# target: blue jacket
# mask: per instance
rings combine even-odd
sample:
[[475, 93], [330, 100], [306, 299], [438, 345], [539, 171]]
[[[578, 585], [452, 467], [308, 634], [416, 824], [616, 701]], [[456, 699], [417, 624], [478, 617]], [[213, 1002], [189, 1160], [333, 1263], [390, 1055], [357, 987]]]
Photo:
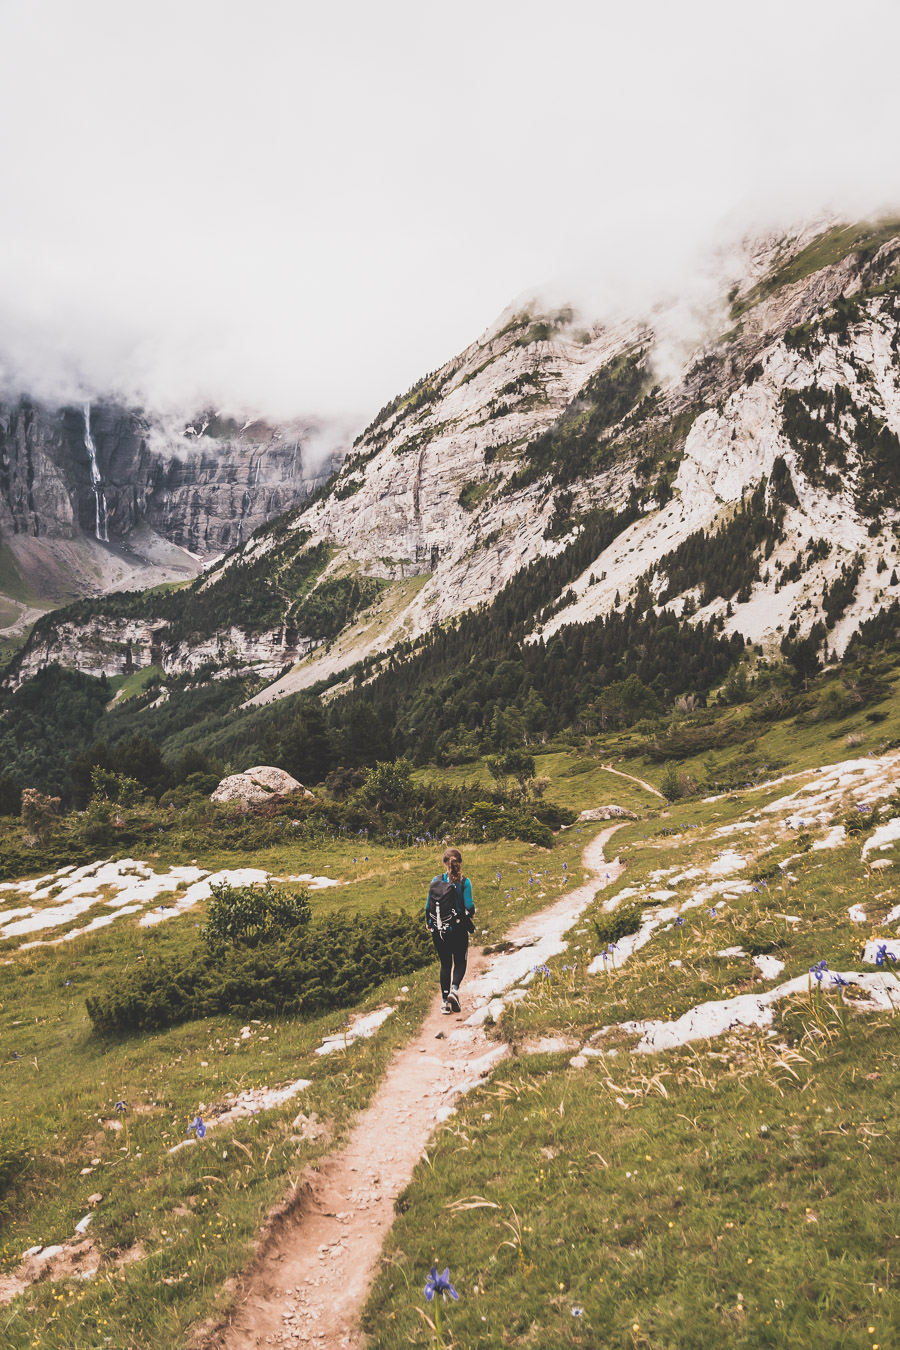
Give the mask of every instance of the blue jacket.
[[[463, 896], [466, 913], [471, 916], [475, 913], [475, 908], [473, 899], [471, 883], [468, 877], [463, 878]], [[445, 872], [440, 879], [436, 875], [432, 880], [432, 882], [439, 880], [448, 881], [450, 877]], [[427, 920], [427, 894], [426, 896], [425, 908]]]

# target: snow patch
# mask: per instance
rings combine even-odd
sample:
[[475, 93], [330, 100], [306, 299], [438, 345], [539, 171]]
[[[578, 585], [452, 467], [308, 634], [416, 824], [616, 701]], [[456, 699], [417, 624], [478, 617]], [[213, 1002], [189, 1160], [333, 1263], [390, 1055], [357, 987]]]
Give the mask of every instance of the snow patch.
[[900, 837], [900, 818], [894, 818], [875, 829], [874, 833], [864, 842], [860, 856], [865, 860], [869, 852], [876, 850], [884, 851], [890, 848]]
[[157, 874], [149, 864], [130, 858], [100, 860], [77, 868], [70, 864], [56, 873], [17, 883], [1, 883], [0, 890], [28, 896], [32, 903], [0, 912], [0, 939], [23, 936], [65, 926], [98, 906], [114, 912], [93, 917], [89, 922], [53, 939], [41, 939], [23, 944], [21, 949], [67, 942], [109, 925], [118, 917], [146, 911], [148, 906], [187, 887], [172, 900], [159, 904], [140, 918], [139, 926], [150, 927], [181, 914], [211, 897], [213, 885], [250, 886], [276, 880], [303, 882], [311, 890], [321, 890], [343, 884], [329, 877], [303, 874], [296, 877], [274, 878], [259, 868], [226, 869], [212, 874], [194, 864], [172, 867], [166, 872]]
[[868, 941], [865, 945], [862, 959], [867, 964], [876, 964], [876, 960], [879, 950], [883, 947], [887, 956], [893, 956], [896, 961], [900, 961], [900, 939], [884, 939], [876, 938]]
[[[773, 1006], [776, 1002], [796, 994], [809, 992], [809, 977], [806, 973], [762, 994], [747, 994], [697, 1005], [674, 1021], [652, 1020], [623, 1022], [618, 1029], [641, 1037], [635, 1049], [639, 1053], [655, 1053], [662, 1050], [678, 1048], [693, 1041], [713, 1038], [740, 1027], [769, 1027], [773, 1020]], [[888, 1011], [900, 1008], [900, 983], [885, 975], [850, 972], [842, 972], [841, 979], [866, 989], [872, 1007]]]

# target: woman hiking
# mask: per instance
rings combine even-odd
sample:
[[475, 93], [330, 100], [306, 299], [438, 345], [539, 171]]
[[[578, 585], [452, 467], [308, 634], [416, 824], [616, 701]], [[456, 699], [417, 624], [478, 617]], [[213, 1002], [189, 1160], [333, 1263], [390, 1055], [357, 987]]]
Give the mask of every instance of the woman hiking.
[[434, 946], [440, 960], [440, 984], [442, 996], [442, 1013], [449, 1014], [461, 1011], [458, 990], [466, 971], [469, 933], [475, 930], [472, 918], [475, 912], [470, 880], [462, 874], [462, 855], [456, 848], [447, 848], [442, 860], [446, 870], [442, 877], [434, 877], [429, 890], [425, 908], [426, 928], [431, 933]]

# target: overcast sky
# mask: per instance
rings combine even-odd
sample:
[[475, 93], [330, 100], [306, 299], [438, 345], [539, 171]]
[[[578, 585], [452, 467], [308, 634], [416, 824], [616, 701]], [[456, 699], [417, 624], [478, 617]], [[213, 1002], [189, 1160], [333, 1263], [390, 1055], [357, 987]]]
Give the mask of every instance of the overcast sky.
[[718, 0], [554, 0], [462, 0], [431, 4], [406, 0], [158, 0], [141, 6], [116, 0], [1, 0], [0, 362], [9, 383], [55, 398], [109, 390], [183, 409], [205, 404], [364, 422], [385, 401], [474, 339], [514, 297], [548, 286], [599, 312], [611, 300], [687, 283], [693, 266], [722, 234], [835, 209], [862, 215], [899, 203], [900, 7], [895, 0], [761, 0], [739, 6]]

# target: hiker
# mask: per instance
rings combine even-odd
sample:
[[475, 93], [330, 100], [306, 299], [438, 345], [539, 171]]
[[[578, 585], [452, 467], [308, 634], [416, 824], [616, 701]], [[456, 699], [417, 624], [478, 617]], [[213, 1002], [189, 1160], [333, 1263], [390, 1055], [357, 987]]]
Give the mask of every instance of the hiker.
[[449, 1014], [461, 1011], [458, 990], [466, 971], [469, 933], [475, 931], [471, 916], [475, 913], [470, 880], [462, 874], [462, 855], [456, 848], [448, 848], [442, 860], [446, 870], [442, 877], [433, 877], [425, 905], [426, 928], [431, 933], [434, 946], [440, 960], [440, 984], [442, 996], [442, 1013]]

